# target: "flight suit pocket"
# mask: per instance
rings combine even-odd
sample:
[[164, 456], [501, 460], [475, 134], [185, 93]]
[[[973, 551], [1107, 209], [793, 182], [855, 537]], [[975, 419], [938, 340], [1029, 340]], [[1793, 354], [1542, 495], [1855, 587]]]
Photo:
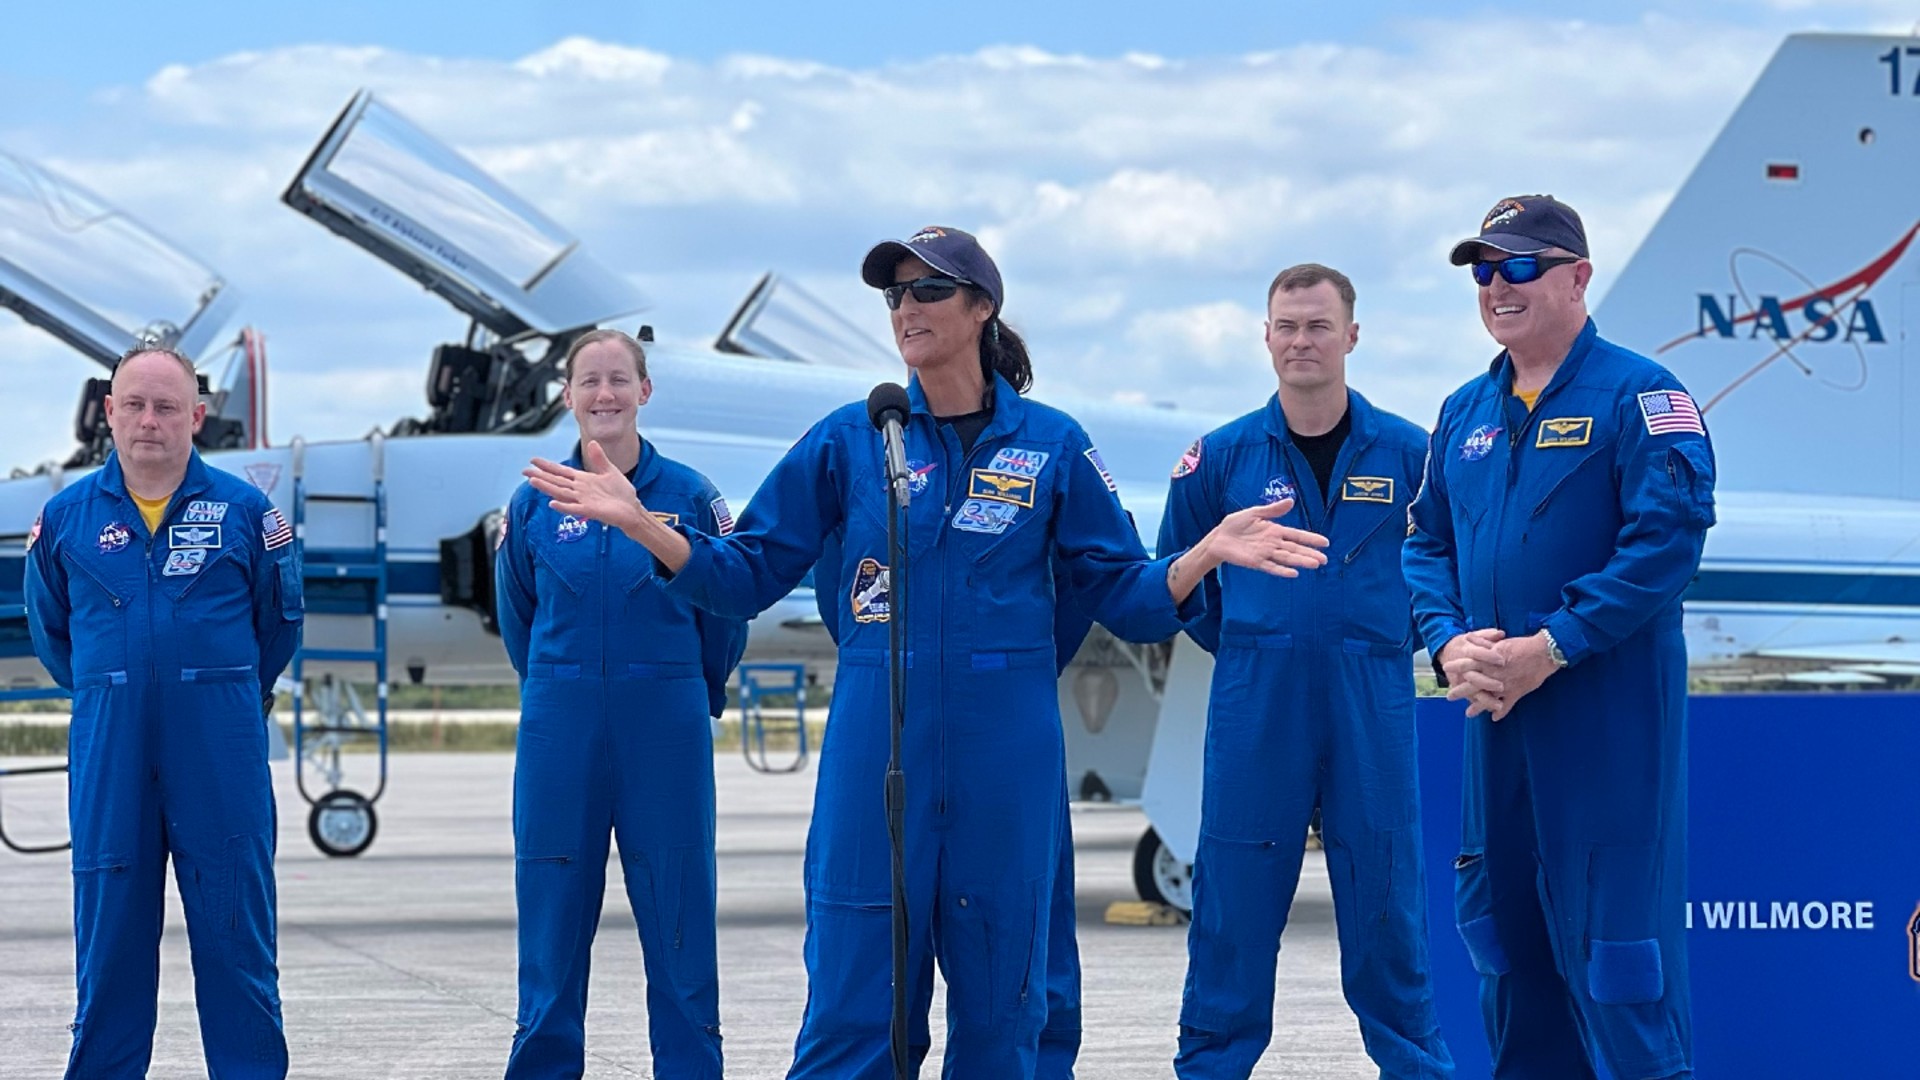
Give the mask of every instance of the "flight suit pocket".
[[1456, 858], [1455, 904], [1457, 929], [1466, 947], [1475, 970], [1482, 976], [1503, 976], [1512, 969], [1499, 937], [1493, 913], [1491, 883], [1486, 870], [1484, 851], [1467, 849]]
[[1717, 523], [1713, 487], [1714, 470], [1710, 447], [1705, 442], [1687, 442], [1668, 448], [1667, 470], [1673, 486], [1673, 496], [1681, 508], [1684, 520], [1690, 528], [1704, 529]]
[[304, 582], [298, 558], [290, 557], [278, 561], [277, 568], [279, 606], [283, 621], [299, 621], [304, 615]]
[[1657, 849], [1647, 845], [1597, 845], [1589, 851], [1586, 887], [1587, 989], [1594, 1001], [1604, 1005], [1635, 1005], [1659, 1001], [1664, 991], [1664, 968], [1657, 923], [1649, 902], [1661, 872]]

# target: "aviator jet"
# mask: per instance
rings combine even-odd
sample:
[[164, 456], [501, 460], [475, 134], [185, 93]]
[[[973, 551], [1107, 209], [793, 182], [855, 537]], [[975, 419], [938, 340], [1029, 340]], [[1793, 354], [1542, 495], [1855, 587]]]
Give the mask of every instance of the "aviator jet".
[[[350, 680], [373, 681], [384, 703], [389, 666], [419, 684], [511, 683], [515, 678], [493, 625], [492, 558], [502, 508], [530, 457], [565, 458], [576, 439], [559, 397], [559, 364], [572, 340], [596, 326], [629, 319], [647, 305], [626, 279], [595, 259], [575, 236], [371, 94], [358, 94], [325, 133], [285, 192], [282, 201], [420, 283], [470, 321], [463, 338], [434, 347], [426, 372], [428, 413], [355, 440], [270, 442], [265, 423], [266, 362], [261, 335], [246, 329], [236, 339], [199, 445], [210, 464], [250, 479], [297, 526], [309, 605], [305, 639], [291, 671], [297, 710], [318, 704], [320, 740], [297, 749], [296, 776], [304, 795], [310, 770], [324, 782], [308, 824], [311, 838], [328, 854], [355, 854], [372, 841], [379, 784], [370, 797], [341, 788], [340, 737], [384, 731], [360, 709]], [[897, 358], [801, 290], [771, 275], [761, 280], [710, 349], [651, 344], [648, 365], [659, 392], [646, 409], [645, 433], [664, 453], [697, 466], [738, 506], [814, 420], [899, 374]], [[138, 339], [158, 340], [205, 361], [233, 322], [234, 290], [202, 263], [76, 185], [17, 158], [0, 156], [0, 303], [105, 366]], [[1170, 646], [1135, 648], [1096, 630], [1061, 683], [1077, 792], [1104, 799], [1137, 798]], [[70, 458], [0, 481], [0, 688], [46, 686], [26, 631], [22, 586], [26, 534], [47, 497], [104, 461], [111, 444], [100, 403], [108, 382], [89, 379], [76, 425], [81, 448]], [[1100, 446], [1125, 504], [1148, 536], [1159, 525], [1166, 463], [1215, 418], [1158, 408], [1054, 399], [1079, 417]], [[836, 653], [806, 585], [751, 623], [746, 659], [830, 667]]]

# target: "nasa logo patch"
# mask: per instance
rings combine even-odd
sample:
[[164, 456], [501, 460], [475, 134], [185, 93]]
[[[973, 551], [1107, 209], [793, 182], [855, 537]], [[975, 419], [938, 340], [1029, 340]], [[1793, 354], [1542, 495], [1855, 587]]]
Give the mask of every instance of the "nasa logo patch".
[[197, 500], [188, 503], [183, 513], [182, 521], [189, 524], [210, 523], [219, 523], [223, 521], [230, 504], [225, 502], [216, 502]]
[[967, 499], [952, 518], [952, 527], [958, 530], [994, 535], [1003, 534], [1018, 516], [1019, 507], [1010, 503], [977, 499]]
[[558, 543], [570, 543], [578, 541], [586, 536], [589, 528], [587, 521], [583, 520], [572, 515], [564, 515], [556, 527], [555, 538]]
[[1297, 499], [1297, 489], [1289, 477], [1283, 475], [1270, 478], [1264, 487], [1260, 500], [1261, 505], [1270, 505], [1284, 500]]
[[97, 546], [100, 554], [112, 554], [123, 550], [131, 543], [131, 532], [128, 526], [117, 521], [104, 526], [97, 539]]
[[1461, 459], [1467, 461], [1476, 461], [1484, 459], [1493, 451], [1495, 439], [1503, 429], [1494, 425], [1482, 424], [1473, 429], [1461, 445]]
[[931, 484], [931, 472], [936, 468], [938, 463], [929, 463], [916, 460], [908, 460], [910, 495], [917, 496], [925, 492]]
[[208, 552], [205, 547], [170, 551], [162, 572], [164, 576], [189, 576], [198, 574], [204, 566]]
[[850, 605], [855, 621], [861, 623], [886, 622], [890, 617], [890, 591], [889, 570], [873, 557], [862, 558], [858, 565], [850, 595]]

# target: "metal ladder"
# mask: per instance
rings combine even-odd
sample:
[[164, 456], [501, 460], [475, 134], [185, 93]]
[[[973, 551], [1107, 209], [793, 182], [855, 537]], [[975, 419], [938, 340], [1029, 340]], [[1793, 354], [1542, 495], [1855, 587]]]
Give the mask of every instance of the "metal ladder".
[[[368, 494], [313, 492], [306, 487], [304, 439], [292, 441], [294, 541], [303, 568], [307, 615], [367, 616], [371, 621], [370, 648], [311, 648], [302, 643], [292, 659], [294, 756], [297, 787], [310, 806], [309, 837], [320, 851], [334, 857], [358, 855], [371, 844], [378, 827], [373, 807], [387, 787], [388, 723], [388, 510], [384, 479], [384, 436], [376, 431], [370, 438], [371, 490]], [[308, 550], [309, 507], [314, 504], [361, 505], [371, 509], [373, 535], [371, 548]], [[313, 694], [317, 723], [305, 722], [306, 688], [305, 665], [309, 662], [372, 664], [377, 690], [376, 713], [370, 720], [352, 684], [325, 674]], [[342, 749], [351, 742], [370, 738], [377, 741], [378, 782], [370, 796], [343, 787]], [[326, 786], [320, 795], [311, 794], [306, 783], [309, 770]]]
[[[738, 665], [740, 679], [741, 745], [744, 758], [755, 771], [771, 774], [794, 773], [805, 767], [810, 755], [806, 716], [805, 664], [752, 663]], [[768, 756], [767, 741], [770, 724], [774, 735], [792, 733], [795, 739], [795, 757], [784, 765], [775, 765]], [[789, 693], [793, 696], [795, 713], [791, 724], [777, 720], [770, 721], [765, 714], [765, 697]]]

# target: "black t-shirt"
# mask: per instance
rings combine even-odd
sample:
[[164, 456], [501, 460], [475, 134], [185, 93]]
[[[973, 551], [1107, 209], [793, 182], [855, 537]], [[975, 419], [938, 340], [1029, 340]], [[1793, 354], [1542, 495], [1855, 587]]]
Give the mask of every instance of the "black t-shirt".
[[1310, 436], [1300, 434], [1289, 428], [1290, 438], [1306, 459], [1324, 497], [1330, 501], [1331, 497], [1329, 487], [1338, 455], [1351, 429], [1351, 411], [1349, 408], [1332, 429], [1322, 435]]
[[952, 428], [962, 444], [963, 453], [970, 453], [978, 438], [993, 417], [993, 411], [990, 407], [972, 412], [948, 417], [939, 417], [937, 422]]

